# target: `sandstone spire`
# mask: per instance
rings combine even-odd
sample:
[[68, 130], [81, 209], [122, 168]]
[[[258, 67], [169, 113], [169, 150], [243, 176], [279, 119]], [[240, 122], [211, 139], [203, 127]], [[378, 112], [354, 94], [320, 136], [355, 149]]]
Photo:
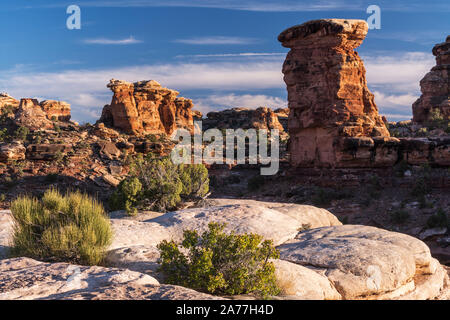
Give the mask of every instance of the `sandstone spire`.
[[343, 137], [367, 137], [384, 136], [389, 137], [389, 133], [376, 107], [373, 94], [368, 90], [363, 62], [354, 50], [362, 43], [368, 31], [368, 24], [362, 20], [324, 19], [311, 21], [290, 28], [282, 32], [278, 38], [283, 46], [291, 49], [287, 56], [283, 66], [284, 79], [287, 85], [289, 109], [290, 109], [289, 122], [291, 161], [293, 165], [308, 166], [335, 166]]
[[423, 123], [429, 120], [432, 109], [439, 109], [441, 115], [447, 119], [450, 119], [450, 34], [444, 43], [441, 43], [434, 46], [432, 52], [436, 57], [436, 65], [431, 70], [420, 82], [422, 95], [413, 105], [413, 121], [417, 123]]

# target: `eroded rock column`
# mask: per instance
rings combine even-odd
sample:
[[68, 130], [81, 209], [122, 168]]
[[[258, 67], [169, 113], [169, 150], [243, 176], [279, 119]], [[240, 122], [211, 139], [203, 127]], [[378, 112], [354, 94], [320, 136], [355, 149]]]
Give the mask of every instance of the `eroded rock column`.
[[442, 117], [446, 119], [450, 119], [450, 35], [446, 37], [446, 42], [438, 44], [433, 48], [432, 52], [436, 57], [436, 65], [431, 70], [421, 81], [420, 83], [422, 95], [413, 105], [413, 121], [417, 123], [424, 123], [430, 120], [432, 109], [438, 109]]
[[[362, 20], [325, 19], [311, 21], [285, 30], [277, 37], [283, 46], [291, 49], [287, 56], [283, 66], [284, 79], [288, 89], [288, 102], [290, 111], [288, 124], [290, 136], [291, 163], [295, 166], [324, 166], [337, 167], [370, 165], [372, 154], [362, 161], [355, 156], [352, 162], [342, 158], [342, 151], [347, 152], [349, 141], [345, 138], [390, 137], [389, 133], [378, 111], [373, 95], [367, 87], [364, 64], [355, 50], [363, 41], [368, 31], [367, 23]], [[361, 144], [359, 139], [351, 143]], [[374, 148], [372, 140], [368, 148]]]

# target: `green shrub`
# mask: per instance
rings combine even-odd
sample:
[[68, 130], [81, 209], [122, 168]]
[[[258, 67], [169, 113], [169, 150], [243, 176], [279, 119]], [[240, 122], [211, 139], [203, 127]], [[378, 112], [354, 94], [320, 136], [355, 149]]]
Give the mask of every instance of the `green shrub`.
[[162, 212], [175, 209], [185, 200], [196, 200], [200, 198], [204, 198], [209, 193], [209, 183], [208, 172], [205, 166], [201, 164], [193, 165], [179, 165], [173, 164], [170, 158], [164, 158], [160, 159], [149, 156], [144, 158], [142, 155], [130, 160], [130, 174], [118, 187], [111, 198], [110, 203], [111, 210], [126, 210], [130, 214], [135, 214], [137, 211], [136, 207], [139, 207]]
[[248, 180], [247, 187], [249, 191], [255, 191], [259, 189], [264, 185], [265, 181], [265, 177], [261, 175], [256, 175]]
[[8, 140], [9, 138], [8, 134], [8, 130], [5, 128], [4, 128], [0, 130], [0, 142], [3, 142]]
[[333, 200], [341, 200], [343, 199], [352, 197], [352, 194], [350, 192], [343, 190], [336, 190], [329, 188], [324, 188], [318, 187], [316, 188], [315, 188], [311, 198], [312, 203], [317, 206], [326, 206], [330, 205]]
[[90, 265], [99, 264], [103, 259], [107, 248], [110, 243], [112, 236], [110, 224], [102, 206], [99, 202], [80, 192], [70, 192], [64, 196], [54, 189], [48, 189], [40, 200], [26, 196], [21, 196], [12, 202], [11, 209], [14, 221], [13, 244], [12, 252], [13, 256], [23, 256], [46, 261], [60, 261]]
[[56, 173], [50, 173], [45, 176], [45, 181], [47, 182], [51, 182], [53, 183], [59, 180], [58, 179], [59, 175]]
[[402, 224], [406, 222], [409, 218], [410, 215], [409, 214], [406, 210], [396, 210], [391, 213], [391, 221], [397, 224]]
[[410, 170], [411, 167], [410, 166], [406, 160], [402, 160], [394, 166], [394, 171], [396, 176], [399, 177], [404, 177], [406, 171]]
[[179, 166], [179, 176], [181, 180], [182, 186], [182, 190], [181, 195], [185, 197], [204, 197], [209, 191], [209, 183], [208, 172], [207, 168], [203, 165], [183, 165], [183, 164]]
[[427, 176], [423, 176], [418, 178], [417, 178], [410, 193], [411, 195], [412, 196], [417, 198], [420, 199], [424, 198], [426, 194], [430, 193], [430, 187]]
[[450, 220], [447, 215], [441, 207], [436, 213], [428, 218], [427, 223], [427, 227], [430, 228], [443, 228], [450, 227]]
[[114, 192], [114, 193], [110, 199], [110, 205], [113, 210], [126, 210], [129, 215], [135, 215], [137, 212], [136, 206], [138, 201], [138, 198], [142, 190], [142, 185], [137, 177], [131, 177], [133, 178], [122, 180], [118, 187], [118, 191]]
[[164, 276], [167, 283], [188, 287], [199, 291], [222, 295], [232, 295], [254, 293], [264, 297], [279, 294], [274, 273], [275, 269], [273, 264], [267, 260], [279, 258], [279, 253], [270, 240], [263, 241], [261, 235], [251, 234], [238, 235], [233, 232], [227, 235], [224, 231], [225, 225], [210, 223], [209, 230], [200, 235], [194, 230], [185, 230], [181, 247], [173, 241], [163, 241], [158, 246], [161, 256], [160, 261], [161, 265], [160, 270]]
[[23, 126], [19, 126], [14, 133], [14, 138], [18, 139], [19, 140], [26, 141], [27, 139], [27, 137], [30, 132], [28, 128]]

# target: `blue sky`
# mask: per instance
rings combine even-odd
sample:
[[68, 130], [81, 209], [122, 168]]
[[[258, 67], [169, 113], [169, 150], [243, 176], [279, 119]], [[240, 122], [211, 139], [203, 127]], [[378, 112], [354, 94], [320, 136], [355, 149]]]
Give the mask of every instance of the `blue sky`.
[[[361, 47], [357, 49], [365, 62], [369, 87], [375, 95], [380, 112], [393, 121], [411, 119], [411, 105], [420, 94], [419, 81], [435, 63], [431, 51], [434, 44], [444, 41], [450, 30], [450, 1], [345, 1], [199, 0], [131, 0], [127, 1], [105, 0], [78, 1], [16, 0], [2, 2], [0, 12], [0, 28], [2, 36], [0, 43], [0, 92], [7, 92], [17, 98], [34, 97], [41, 99], [60, 99], [71, 103], [73, 119], [80, 122], [97, 120], [104, 105], [111, 101], [111, 92], [105, 87], [111, 78], [135, 81], [154, 78], [164, 86], [180, 91], [181, 96], [193, 99], [196, 108], [204, 112], [234, 107], [255, 107], [264, 105], [274, 108], [286, 106], [286, 91], [281, 72], [282, 63], [288, 50], [277, 41], [278, 34], [288, 27], [318, 18], [343, 18], [368, 19], [366, 8], [373, 3], [381, 8], [381, 30], [371, 30]], [[81, 8], [81, 30], [67, 30], [67, 7], [73, 3]]]

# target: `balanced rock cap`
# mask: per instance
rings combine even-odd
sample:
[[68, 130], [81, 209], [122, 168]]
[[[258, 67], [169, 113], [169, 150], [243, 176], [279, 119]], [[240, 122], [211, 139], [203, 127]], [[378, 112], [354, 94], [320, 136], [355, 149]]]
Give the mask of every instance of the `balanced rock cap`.
[[317, 20], [314, 20], [288, 28], [279, 35], [278, 39], [284, 47], [292, 48], [294, 47], [307, 45], [328, 46], [338, 45], [345, 43], [355, 48], [361, 44], [368, 32], [368, 25], [366, 21], [353, 19], [321, 19]]

